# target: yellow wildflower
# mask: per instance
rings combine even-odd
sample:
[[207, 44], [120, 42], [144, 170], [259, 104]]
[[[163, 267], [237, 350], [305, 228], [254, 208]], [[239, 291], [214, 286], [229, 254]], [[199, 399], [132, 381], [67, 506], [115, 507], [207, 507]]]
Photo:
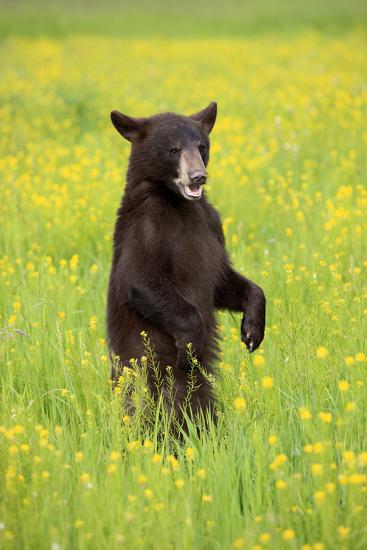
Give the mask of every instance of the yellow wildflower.
[[339, 389], [341, 392], [345, 392], [349, 390], [350, 386], [349, 382], [345, 380], [340, 380], [338, 384]]
[[237, 412], [242, 412], [245, 410], [246, 406], [246, 402], [244, 398], [239, 397], [234, 399], [233, 404], [234, 407]]
[[107, 474], [112, 474], [116, 472], [117, 466], [115, 462], [108, 464], [107, 469]]
[[319, 415], [319, 417], [323, 423], [331, 423], [332, 421], [332, 414], [329, 412], [320, 412]]
[[269, 389], [273, 387], [273, 378], [269, 376], [264, 376], [262, 380], [262, 387], [265, 389]]
[[263, 532], [259, 537], [259, 541], [264, 544], [266, 544], [271, 538], [271, 537], [270, 533], [266, 532]]
[[143, 485], [147, 483], [148, 479], [146, 475], [142, 474], [138, 477], [138, 480], [137, 480], [139, 484]]
[[175, 482], [175, 484], [178, 489], [182, 489], [184, 487], [185, 483], [186, 482], [182, 479], [177, 479]]
[[84, 524], [83, 520], [79, 519], [77, 519], [74, 523], [74, 527], [77, 529], [83, 528]]
[[283, 531], [282, 535], [283, 539], [287, 541], [291, 540], [295, 538], [295, 533], [293, 529], [287, 529]]
[[299, 414], [301, 420], [308, 420], [312, 418], [312, 415], [309, 409], [304, 407], [300, 407], [298, 410]]
[[84, 456], [83, 452], [79, 451], [75, 453], [75, 458], [76, 462], [82, 462], [84, 457]]
[[313, 463], [311, 466], [311, 470], [312, 474], [314, 477], [322, 475], [323, 471], [323, 467], [321, 464], [317, 463]]
[[338, 529], [338, 533], [340, 538], [343, 539], [347, 538], [350, 532], [350, 528], [345, 526], [339, 526]]
[[280, 490], [284, 490], [287, 486], [287, 484], [284, 480], [280, 479], [281, 480], [277, 480], [275, 484], [276, 488]]
[[353, 366], [355, 362], [355, 360], [353, 356], [347, 356], [345, 359], [345, 364], [349, 367]]
[[191, 447], [188, 447], [185, 451], [185, 455], [187, 460], [194, 460], [195, 456], [195, 449]]
[[326, 495], [324, 491], [319, 490], [315, 492], [314, 495], [315, 500], [318, 505], [322, 504], [325, 500]]
[[277, 444], [278, 439], [276, 435], [271, 435], [268, 437], [268, 441], [269, 445], [273, 446]]
[[321, 346], [316, 349], [316, 357], [319, 359], [323, 359], [327, 357], [329, 353], [326, 347]]
[[265, 364], [265, 357], [263, 355], [259, 355], [259, 354], [254, 357], [254, 365], [257, 367], [263, 367]]

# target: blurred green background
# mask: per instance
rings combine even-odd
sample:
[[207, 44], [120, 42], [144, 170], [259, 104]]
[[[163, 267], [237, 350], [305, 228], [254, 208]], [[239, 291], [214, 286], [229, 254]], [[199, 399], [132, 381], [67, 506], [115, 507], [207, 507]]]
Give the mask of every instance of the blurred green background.
[[74, 0], [65, 0], [61, 2], [40, 0], [28, 1], [8, 1], [0, 1], [0, 31], [2, 36], [10, 35], [15, 33], [30, 36], [63, 36], [73, 33], [96, 33], [120, 36], [160, 36], [193, 37], [197, 35], [211, 37], [235, 36], [242, 37], [273, 31], [298, 32], [303, 29], [310, 28], [336, 34], [354, 28], [365, 27], [367, 20], [367, 0], [277, 0], [211, 0], [173, 2], [169, 0], [126, 0], [122, 1], [112, 0], [98, 1]]

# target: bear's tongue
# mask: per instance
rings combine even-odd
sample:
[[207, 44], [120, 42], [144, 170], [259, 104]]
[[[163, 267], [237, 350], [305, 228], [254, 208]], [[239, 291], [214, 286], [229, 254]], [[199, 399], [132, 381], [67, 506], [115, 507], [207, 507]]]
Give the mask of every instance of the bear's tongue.
[[198, 185], [192, 184], [190, 185], [185, 185], [185, 191], [188, 196], [197, 198], [201, 196], [202, 192], [202, 185]]

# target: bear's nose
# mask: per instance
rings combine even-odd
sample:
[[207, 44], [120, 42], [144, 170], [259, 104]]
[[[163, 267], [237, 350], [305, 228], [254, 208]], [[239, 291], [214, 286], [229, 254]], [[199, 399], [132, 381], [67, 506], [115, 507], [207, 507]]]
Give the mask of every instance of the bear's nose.
[[202, 170], [194, 170], [190, 175], [190, 179], [192, 183], [198, 185], [202, 185], [205, 183], [206, 179], [206, 173]]

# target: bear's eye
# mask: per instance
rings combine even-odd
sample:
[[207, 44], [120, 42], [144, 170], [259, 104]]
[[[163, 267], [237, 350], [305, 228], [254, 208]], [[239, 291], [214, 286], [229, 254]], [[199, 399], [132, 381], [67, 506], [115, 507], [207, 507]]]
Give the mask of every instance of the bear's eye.
[[180, 153], [181, 149], [180, 151], [180, 148], [176, 147], [172, 147], [170, 150], [170, 152], [172, 155], [176, 155], [176, 154]]
[[206, 149], [204, 145], [200, 144], [199, 147], [199, 151], [201, 155], [204, 155], [206, 151]]

